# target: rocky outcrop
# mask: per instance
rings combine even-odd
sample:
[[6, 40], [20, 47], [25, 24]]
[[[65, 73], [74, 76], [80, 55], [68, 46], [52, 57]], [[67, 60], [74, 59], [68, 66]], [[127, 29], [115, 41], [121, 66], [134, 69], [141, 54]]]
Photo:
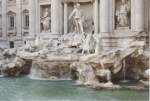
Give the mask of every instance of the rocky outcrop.
[[[125, 79], [133, 81], [138, 81], [144, 77], [145, 70], [148, 69], [148, 62], [144, 62], [147, 61], [148, 61], [148, 59], [143, 53], [142, 49], [144, 44], [142, 43], [144, 42], [136, 42], [132, 43], [126, 48], [121, 50], [117, 50], [103, 54], [104, 53], [97, 55], [92, 55], [84, 56], [80, 57], [80, 58], [79, 62], [76, 62], [71, 64], [71, 68], [76, 70], [78, 78], [78, 82], [83, 84], [84, 85], [89, 84], [93, 86], [97, 85], [97, 87], [104, 88], [105, 88], [105, 84], [108, 88], [118, 87], [118, 86], [111, 84], [113, 85], [110, 85], [112, 81], [113, 82], [120, 81]], [[109, 84], [108, 86], [106, 85]], [[95, 81], [96, 79], [96, 83]], [[98, 81], [98, 85], [97, 83]], [[86, 83], [87, 82], [89, 83]]]
[[39, 60], [34, 60], [32, 64], [32, 66], [30, 74], [30, 78], [35, 79], [41, 79], [54, 80], [69, 79], [70, 79], [70, 70], [69, 66], [70, 64], [69, 62], [65, 62], [61, 61], [62, 62], [58, 61], [59, 62], [55, 61], [51, 61], [42, 59], [37, 59]]
[[9, 50], [11, 49], [7, 50], [5, 50], [1, 53], [0, 66], [0, 75], [7, 76], [17, 76], [21, 73], [25, 73], [26, 74], [30, 67], [28, 66], [32, 63], [30, 63], [26, 60], [25, 60], [22, 58], [18, 56], [17, 55], [17, 51], [14, 49]]
[[99, 55], [99, 52], [95, 52], [95, 54], [82, 54], [80, 53], [84, 50], [83, 49], [77, 45], [78, 43], [74, 46], [74, 44], [70, 45], [70, 41], [72, 42], [69, 37], [65, 38], [65, 36], [61, 39], [56, 40], [52, 40], [52, 42], [44, 44], [27, 45], [23, 47], [16, 50], [17, 49], [2, 50], [0, 56], [0, 75], [9, 76], [16, 76], [23, 73], [24, 74], [28, 74], [30, 71], [30, 78], [35, 79], [53, 80], [70, 79], [76, 80], [78, 85], [82, 85], [91, 86], [94, 88], [99, 89], [107, 88], [108, 89], [120, 89], [120, 86], [116, 85], [114, 85], [114, 82], [129, 79], [127, 80], [132, 80], [141, 81], [141, 83], [146, 84], [149, 77], [145, 75], [145, 70], [147, 70], [149, 66], [148, 62], [149, 56], [148, 56], [143, 53], [143, 49], [144, 45], [143, 41], [135, 41], [131, 43], [126, 47], [123, 49], [117, 49], [112, 51], [106, 52], [101, 52]]
[[93, 69], [91, 65], [87, 63], [75, 62], [70, 65], [71, 69], [72, 70], [76, 72], [75, 76], [76, 74], [78, 78], [77, 83], [79, 85], [91, 85], [97, 83], [98, 83], [98, 79], [97, 79]]

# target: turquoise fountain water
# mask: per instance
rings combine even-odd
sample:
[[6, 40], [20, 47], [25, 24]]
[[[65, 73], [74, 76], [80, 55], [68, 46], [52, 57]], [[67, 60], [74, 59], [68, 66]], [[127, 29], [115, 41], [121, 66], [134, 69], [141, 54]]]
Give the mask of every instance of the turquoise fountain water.
[[19, 78], [0, 78], [0, 101], [148, 101], [148, 97], [149, 95], [148, 91], [138, 91], [124, 90], [110, 91], [106, 90], [96, 91], [92, 89], [88, 88], [81, 87], [77, 87], [75, 86], [73, 81], [39, 81], [31, 80], [26, 77], [21, 77]]

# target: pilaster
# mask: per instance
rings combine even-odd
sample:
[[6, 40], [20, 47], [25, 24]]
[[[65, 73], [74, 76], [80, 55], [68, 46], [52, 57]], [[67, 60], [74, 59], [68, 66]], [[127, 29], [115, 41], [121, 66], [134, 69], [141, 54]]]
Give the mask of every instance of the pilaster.
[[22, 19], [21, 14], [22, 12], [21, 11], [22, 7], [21, 9], [21, 3], [22, 5], [21, 0], [16, 0], [16, 6], [17, 10], [16, 15], [17, 15], [16, 18], [17, 20], [16, 21], [17, 35], [17, 36], [21, 36], [22, 32], [22, 23], [21, 25], [22, 20], [21, 17]]
[[64, 2], [64, 34], [67, 34], [68, 32], [68, 6], [67, 2]]
[[99, 27], [98, 29], [99, 25], [98, 27], [99, 23], [99, 18], [98, 20], [99, 14], [99, 10], [98, 9], [99, 7], [98, 2], [99, 4], [98, 0], [95, 0], [93, 4], [94, 16], [94, 29], [95, 33], [98, 33]]
[[36, 0], [29, 0], [29, 32], [30, 36], [34, 36], [36, 31], [35, 27], [36, 25], [36, 16], [35, 18], [36, 14], [36, 5], [35, 7], [36, 3]]
[[60, 28], [61, 30], [60, 25], [61, 27], [60, 23], [61, 11], [60, 13], [61, 8], [60, 10], [61, 6], [61, 0], [51, 0], [51, 28], [52, 34], [60, 34]]
[[5, 38], [6, 38], [7, 34], [7, 0], [2, 0], [2, 37]]

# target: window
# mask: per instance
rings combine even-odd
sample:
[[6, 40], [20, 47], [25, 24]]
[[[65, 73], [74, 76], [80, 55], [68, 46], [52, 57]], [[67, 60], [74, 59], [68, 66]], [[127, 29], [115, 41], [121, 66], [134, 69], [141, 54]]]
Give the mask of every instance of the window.
[[7, 14], [7, 18], [8, 26], [8, 30], [14, 30], [16, 26], [16, 13], [15, 13], [11, 11], [10, 10]]
[[29, 27], [29, 15], [26, 14], [25, 17], [25, 27]]
[[12, 41], [8, 42], [10, 43], [10, 48], [14, 48], [14, 42]]
[[23, 9], [23, 17], [22, 15], [23, 21], [23, 25], [24, 29], [28, 29], [29, 27], [29, 12], [26, 8], [24, 11]]
[[14, 16], [11, 16], [9, 17], [10, 21], [10, 27], [13, 28], [15, 27], [15, 21], [13, 20], [15, 20]]

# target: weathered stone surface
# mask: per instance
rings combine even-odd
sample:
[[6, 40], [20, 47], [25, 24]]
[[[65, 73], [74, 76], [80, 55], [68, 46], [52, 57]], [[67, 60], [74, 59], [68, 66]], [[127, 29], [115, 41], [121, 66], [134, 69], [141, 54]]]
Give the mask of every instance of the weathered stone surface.
[[[70, 41], [72, 44], [72, 40], [67, 35], [62, 36], [62, 39], [52, 40], [52, 42], [48, 43], [35, 44], [24, 47], [20, 49], [7, 49], [3, 51], [2, 52], [0, 64], [1, 68], [1, 72], [0, 73], [3, 75], [12, 76], [16, 76], [20, 74], [21, 73], [28, 73], [30, 69], [30, 77], [33, 79], [51, 80], [70, 79], [74, 77], [78, 86], [79, 85], [91, 86], [95, 88], [101, 89], [105, 88], [110, 89], [120, 89], [120, 86], [113, 84], [116, 81], [127, 80], [125, 79], [132, 80], [142, 80], [146, 78], [144, 74], [145, 70], [147, 70], [148, 66], [147, 63], [149, 56], [147, 57], [144, 55], [143, 50], [144, 45], [143, 41], [136, 41], [132, 42], [127, 46], [121, 49], [117, 49], [108, 52], [97, 54], [97, 51], [94, 55], [89, 52], [88, 56], [87, 54], [81, 54], [82, 50], [83, 52], [82, 42], [78, 42], [81, 44], [79, 45], [70, 45]], [[87, 41], [87, 43], [88, 43], [92, 41]], [[32, 63], [32, 68], [31, 66]]]
[[43, 59], [41, 60], [35, 60], [33, 61], [31, 70], [30, 77], [34, 79], [34, 78], [37, 79], [35, 78], [42, 79], [47, 79], [52, 80], [50, 79], [54, 80], [53, 79], [55, 80], [64, 79], [70, 79], [70, 69], [69, 67], [70, 63], [68, 62], [63, 62], [57, 61], [59, 62], [55, 61], [56, 62], [47, 61]]
[[25, 60], [17, 55], [17, 50], [13, 49], [6, 49], [8, 50], [4, 50], [1, 55], [0, 64], [0, 75], [7, 76], [17, 76], [21, 74], [19, 73], [24, 73], [26, 74], [29, 69], [30, 71], [30, 65], [31, 63], [27, 61], [29, 60]]
[[[90, 85], [94, 85], [97, 84], [93, 81], [96, 80], [96, 82], [100, 83], [100, 87], [99, 85], [100, 88], [105, 88], [101, 84], [102, 83], [108, 82], [110, 84], [109, 82], [119, 81], [127, 79], [128, 80], [138, 80], [142, 79], [145, 73], [145, 71], [148, 67], [148, 62], [144, 62], [148, 60], [148, 59], [144, 54], [142, 51], [142, 47], [144, 46], [143, 42], [134, 42], [129, 45], [129, 46], [122, 50], [116, 50], [112, 52], [109, 52], [105, 54], [95, 55], [81, 56], [79, 62], [76, 62], [71, 64], [71, 68], [76, 70], [78, 78], [78, 79], [77, 83], [81, 84], [86, 85], [86, 82], [89, 82], [88, 79], [89, 81], [88, 76], [90, 79]], [[111, 89], [116, 86], [112, 86]], [[105, 84], [104, 85], [105, 87]]]
[[95, 74], [93, 69], [91, 65], [87, 63], [75, 62], [71, 64], [70, 67], [72, 70], [76, 71], [76, 75], [78, 76], [77, 84], [82, 85], [91, 85], [97, 83], [98, 81]]

